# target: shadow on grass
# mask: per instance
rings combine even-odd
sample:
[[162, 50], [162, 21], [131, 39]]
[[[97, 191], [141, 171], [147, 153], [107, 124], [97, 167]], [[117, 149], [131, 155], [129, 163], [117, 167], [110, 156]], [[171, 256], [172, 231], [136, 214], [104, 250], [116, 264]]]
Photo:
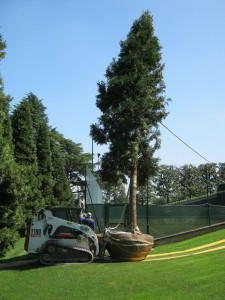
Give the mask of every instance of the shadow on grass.
[[18, 270], [20, 271], [32, 269], [36, 268], [43, 267], [40, 263], [38, 257], [39, 256], [33, 255], [21, 255], [23, 256], [19, 256], [7, 259], [0, 259], [0, 270]]
[[[41, 264], [37, 255], [23, 255], [21, 256], [15, 257], [8, 259], [0, 259], [0, 271], [3, 270], [14, 270], [23, 271], [40, 268], [51, 267], [55, 265], [51, 265], [45, 266]], [[108, 256], [109, 257], [101, 257], [103, 258], [96, 257], [92, 263], [116, 263], [123, 262], [118, 260], [112, 259]], [[76, 263], [79, 264], [85, 264], [83, 263]], [[57, 264], [57, 265], [61, 265], [60, 264], [61, 263]], [[62, 265], [64, 265], [65, 264], [61, 264]]]
[[21, 261], [28, 260], [32, 260], [38, 258], [38, 256], [37, 255], [33, 255], [26, 254], [22, 255], [16, 256], [9, 258], [0, 258], [0, 265], [4, 263], [12, 262]]

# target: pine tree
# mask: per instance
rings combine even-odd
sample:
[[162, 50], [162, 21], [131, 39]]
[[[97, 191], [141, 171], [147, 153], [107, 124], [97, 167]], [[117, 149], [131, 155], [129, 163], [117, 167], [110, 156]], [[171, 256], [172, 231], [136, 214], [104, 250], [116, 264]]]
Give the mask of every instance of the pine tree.
[[55, 201], [53, 195], [53, 189], [54, 183], [53, 178], [53, 174], [52, 157], [50, 145], [50, 130], [48, 124], [48, 118], [45, 112], [46, 109], [43, 104], [42, 101], [37, 98], [34, 94], [30, 92], [25, 99], [28, 103], [30, 108], [34, 137], [36, 148], [37, 153], [38, 171], [41, 183], [41, 189], [42, 195], [45, 200], [46, 205], [52, 205]]
[[118, 58], [113, 60], [106, 71], [106, 82], [102, 81], [98, 83], [98, 92], [96, 104], [103, 114], [99, 118], [99, 123], [91, 126], [91, 135], [97, 144], [109, 144], [109, 152], [102, 157], [102, 174], [105, 180], [115, 181], [116, 178], [129, 176], [130, 180], [130, 221], [129, 230], [137, 230], [136, 207], [137, 179], [144, 185], [150, 175], [153, 175], [156, 169], [157, 161], [153, 156], [155, 151], [160, 145], [158, 125], [167, 115], [165, 108], [167, 101], [164, 94], [165, 90], [165, 86], [162, 73], [164, 66], [161, 62], [161, 47], [157, 38], [154, 34], [153, 21], [152, 17], [147, 10], [134, 22], [126, 40], [120, 43], [121, 49]]
[[37, 98], [38, 97], [31, 92], [24, 98], [28, 103], [29, 103], [31, 116], [33, 129], [34, 131], [34, 137], [36, 142], [37, 142], [39, 133], [39, 130], [43, 125], [44, 124], [48, 125], [48, 118], [45, 112], [46, 108], [43, 104], [42, 101]]
[[15, 149], [15, 158], [18, 163], [26, 165], [37, 165], [36, 146], [34, 136], [33, 128], [30, 109], [29, 103], [24, 98], [19, 104], [15, 106], [12, 117], [13, 133], [13, 138]]
[[62, 135], [58, 133], [56, 129], [52, 129], [50, 135], [50, 141], [52, 157], [52, 161], [54, 178], [54, 183], [53, 192], [54, 196], [57, 201], [57, 203], [61, 205], [70, 204], [74, 204], [74, 198], [72, 192], [70, 188], [69, 174], [67, 174], [65, 166], [66, 165], [65, 160], [65, 156], [61, 143]]
[[52, 157], [50, 145], [50, 138], [49, 129], [46, 123], [44, 121], [39, 127], [37, 141], [37, 152], [38, 168], [38, 172], [40, 177], [41, 185], [42, 196], [43, 196], [47, 205], [51, 205], [54, 203], [53, 190], [54, 183], [53, 178], [53, 174]]
[[27, 171], [27, 178], [29, 181], [28, 186], [29, 190], [29, 194], [26, 200], [25, 207], [27, 211], [27, 218], [38, 207], [42, 207], [45, 205], [44, 200], [41, 193], [41, 186], [40, 177], [38, 171], [37, 151], [36, 146], [33, 128], [31, 115], [30, 108], [29, 104], [25, 98], [17, 105], [16, 105], [12, 115], [13, 140], [14, 146], [14, 153], [16, 162], [21, 166], [25, 167]]
[[[13, 246], [18, 236], [18, 230], [21, 229], [24, 224], [23, 209], [23, 200], [26, 193], [26, 188], [23, 187], [25, 183], [21, 175], [23, 171], [15, 162], [13, 154], [12, 132], [10, 115], [9, 114], [11, 98], [12, 97], [4, 95], [3, 82], [0, 77], [0, 257], [12, 246]], [[0, 34], [0, 59], [4, 58], [6, 43], [2, 40], [2, 36]]]

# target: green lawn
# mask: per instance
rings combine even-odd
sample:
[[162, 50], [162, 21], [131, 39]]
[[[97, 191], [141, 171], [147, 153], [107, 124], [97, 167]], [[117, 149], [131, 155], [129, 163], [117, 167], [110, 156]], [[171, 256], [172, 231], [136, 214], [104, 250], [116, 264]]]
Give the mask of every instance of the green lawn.
[[[181, 300], [190, 299], [194, 300], [207, 299], [224, 299], [225, 291], [225, 250], [217, 250], [217, 251], [168, 260], [148, 261], [129, 263], [100, 263], [69, 265], [59, 265], [51, 267], [45, 267], [38, 265], [18, 267], [13, 269], [4, 270], [0, 270], [0, 299], [40, 299], [66, 299], [70, 300], [75, 299], [144, 299], [154, 299], [167, 300], [172, 299]], [[158, 247], [151, 251], [152, 258], [157, 254], [185, 250], [210, 243], [220, 240], [225, 239], [225, 229], [217, 232], [208, 234], [194, 239], [179, 243]], [[3, 260], [0, 263], [9, 261], [10, 257], [21, 255], [23, 252], [21, 248], [22, 243], [21, 240], [15, 250]]]

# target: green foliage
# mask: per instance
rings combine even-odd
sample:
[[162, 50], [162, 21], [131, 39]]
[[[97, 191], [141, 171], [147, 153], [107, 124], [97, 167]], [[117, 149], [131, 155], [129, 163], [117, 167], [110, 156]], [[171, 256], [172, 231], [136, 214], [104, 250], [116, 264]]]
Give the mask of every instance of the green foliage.
[[35, 143], [33, 127], [31, 115], [29, 103], [24, 98], [20, 103], [16, 105], [12, 115], [13, 138], [14, 145], [15, 149], [15, 157], [16, 161], [20, 164], [27, 165], [34, 165], [37, 163], [36, 150], [36, 145]]
[[83, 148], [82, 150], [81, 144], [77, 144], [70, 140], [65, 138], [61, 135], [59, 137], [59, 143], [60, 143], [63, 155], [65, 158], [65, 167], [66, 173], [69, 174], [69, 177], [71, 181], [75, 170], [76, 171], [80, 173], [84, 173], [84, 165], [89, 163], [90, 162], [92, 157], [90, 153], [83, 153]]
[[[3, 255], [15, 242], [17, 238], [16, 231], [20, 229], [24, 223], [24, 218], [22, 214], [22, 204], [20, 203], [22, 194], [20, 191], [20, 184], [22, 180], [20, 176], [20, 170], [19, 166], [15, 162], [13, 152], [12, 131], [11, 124], [11, 120], [9, 114], [11, 97], [5, 95], [3, 89], [2, 82], [0, 79], [0, 255]], [[0, 35], [0, 59], [4, 57], [5, 42], [3, 42]]]
[[204, 164], [197, 166], [189, 165], [185, 165], [180, 167], [164, 165], [160, 166], [156, 176], [149, 181], [149, 186], [152, 186], [151, 194], [153, 195], [155, 203], [166, 203], [178, 201], [186, 199], [192, 199], [200, 196], [212, 194], [217, 191], [217, 186], [224, 182], [224, 163], [216, 164], [213, 163], [209, 164]]
[[162, 73], [164, 66], [161, 62], [161, 47], [157, 38], [154, 34], [153, 21], [152, 17], [147, 10], [133, 24], [126, 40], [120, 43], [120, 52], [117, 59], [113, 59], [106, 71], [106, 82], [102, 81], [98, 83], [98, 92], [96, 103], [102, 114], [98, 119], [98, 124], [91, 125], [91, 135], [97, 144], [108, 144], [110, 150], [102, 156], [101, 175], [103, 181], [108, 181], [114, 184], [120, 180], [125, 181], [127, 175], [130, 179], [130, 221], [129, 230], [137, 229], [136, 210], [136, 204], [137, 184], [142, 185], [146, 184], [149, 177], [154, 175], [156, 170], [157, 161], [153, 156], [155, 150], [159, 148], [160, 144], [158, 124], [168, 115], [165, 108], [167, 102], [165, 95], [165, 86]]
[[[0, 155], [4, 155], [3, 154], [4, 149], [8, 147], [8, 151], [10, 150], [12, 153], [12, 135], [11, 120], [9, 114], [10, 103], [12, 99], [11, 98], [11, 97], [5, 95], [3, 91], [3, 88], [0, 88]], [[4, 158], [0, 156], [1, 160], [2, 159]]]
[[[127, 196], [125, 191], [125, 187], [122, 181], [120, 181], [116, 184], [114, 185], [111, 183], [107, 182], [103, 182], [100, 180], [102, 179], [97, 177], [98, 182], [100, 185], [101, 189], [103, 193], [103, 199], [105, 203], [113, 203], [117, 204], [120, 203], [125, 203], [126, 201]], [[95, 176], [98, 176], [98, 174], [95, 174]]]
[[26, 98], [23, 98], [21, 102], [15, 106], [12, 116], [13, 139], [14, 147], [15, 159], [18, 164], [26, 168], [27, 172], [25, 176], [27, 183], [28, 187], [28, 191], [27, 197], [25, 201], [25, 208], [28, 212], [28, 216], [33, 213], [37, 206], [41, 207], [44, 206], [44, 200], [42, 196], [41, 189], [41, 179], [38, 173], [38, 168], [37, 149], [34, 132], [32, 119], [30, 106]]
[[220, 183], [221, 183], [225, 182], [225, 163], [219, 163], [217, 167], [218, 167], [218, 173], [217, 171], [218, 178], [217, 178], [219, 182]]
[[45, 112], [46, 109], [42, 103], [42, 101], [37, 98], [34, 94], [30, 92], [25, 99], [28, 103], [29, 104], [32, 122], [33, 129], [36, 142], [37, 140], [39, 135], [39, 131], [40, 127], [44, 124], [48, 124], [48, 118]]
[[6, 43], [3, 39], [1, 33], [0, 35], [0, 60], [4, 58], [5, 56], [5, 51], [4, 51], [6, 47]]
[[157, 175], [153, 178], [153, 183], [155, 188], [156, 194], [160, 199], [165, 201], [165, 203], [169, 203], [170, 199], [175, 197], [175, 191], [180, 187], [178, 182], [179, 174], [177, 168], [173, 166], [161, 165], [159, 168]]
[[[28, 173], [31, 180], [30, 185], [33, 186], [33, 193], [34, 197], [28, 197], [27, 202], [27, 209], [31, 211], [38, 206], [53, 206], [58, 205], [73, 204], [74, 201], [70, 186], [74, 172], [79, 172], [83, 169], [83, 165], [91, 160], [91, 154], [84, 153], [80, 144], [77, 144], [70, 140], [64, 138], [64, 136], [48, 126], [48, 119], [45, 113], [45, 108], [40, 100], [34, 94], [29, 93], [26, 98], [23, 98], [22, 102], [18, 104], [13, 112], [12, 119], [14, 137], [15, 151], [18, 163], [24, 165], [28, 161], [30, 168]], [[27, 160], [32, 152], [35, 158], [33, 162]], [[21, 130], [25, 127], [27, 131]], [[19, 145], [23, 144], [23, 148]]]
[[149, 176], [154, 174], [157, 161], [153, 157], [154, 152], [159, 146], [159, 138], [158, 123], [167, 115], [165, 108], [167, 101], [164, 96], [165, 86], [163, 80], [162, 71], [164, 66], [160, 63], [161, 57], [161, 47], [154, 33], [152, 22], [152, 17], [148, 12], [144, 12], [139, 19], [135, 21], [125, 41], [121, 42], [121, 49], [117, 60], [113, 59], [106, 71], [106, 82], [102, 81], [98, 83], [98, 92], [96, 104], [102, 113], [99, 119], [99, 123], [91, 125], [91, 134], [94, 140], [99, 144], [109, 143], [109, 152], [103, 155], [102, 159], [101, 174], [104, 180], [114, 182], [118, 179], [125, 178], [124, 175], [130, 176], [132, 170], [137, 164], [139, 169], [139, 184], [144, 184]]
[[18, 239], [18, 233], [15, 229], [11, 228], [5, 228], [7, 227], [0, 229], [0, 257], [3, 257], [6, 253], [9, 250], [13, 247]]
[[[2, 35], [0, 33], [0, 61], [4, 58], [6, 53], [5, 54], [6, 43], [3, 39]], [[1, 75], [0, 76], [0, 89], [4, 88], [3, 87], [3, 83]]]
[[53, 175], [52, 155], [50, 145], [50, 134], [49, 129], [46, 123], [44, 122], [40, 124], [38, 132], [37, 143], [37, 151], [38, 169], [38, 173], [40, 177], [41, 185], [41, 189], [42, 195], [46, 200], [46, 204], [51, 205], [54, 200], [53, 199], [53, 187], [54, 183], [53, 179]]
[[73, 195], [70, 188], [70, 183], [66, 172], [65, 163], [65, 155], [62, 148], [60, 141], [61, 141], [62, 135], [58, 133], [55, 129], [52, 129], [50, 133], [50, 144], [52, 156], [52, 160], [54, 179], [53, 194], [56, 200], [55, 204], [57, 203], [64, 204], [68, 204], [73, 202]]

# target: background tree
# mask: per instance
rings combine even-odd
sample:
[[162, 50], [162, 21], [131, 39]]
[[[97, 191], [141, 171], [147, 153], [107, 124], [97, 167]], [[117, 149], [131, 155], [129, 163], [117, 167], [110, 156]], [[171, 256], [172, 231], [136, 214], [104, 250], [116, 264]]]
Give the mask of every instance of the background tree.
[[46, 109], [42, 103], [43, 102], [36, 97], [31, 91], [24, 100], [29, 104], [32, 123], [33, 130], [33, 134], [36, 147], [36, 151], [38, 166], [38, 173], [40, 181], [40, 185], [42, 196], [45, 200], [46, 205], [51, 205], [54, 203], [53, 194], [53, 186], [54, 184], [53, 179], [53, 175], [52, 170], [53, 172], [50, 144], [50, 130], [48, 124], [48, 118], [45, 112]]
[[[127, 195], [126, 194], [125, 187], [122, 181], [120, 181], [115, 185], [109, 182], [103, 182], [100, 180], [102, 179], [97, 177], [97, 180], [102, 190], [103, 195], [103, 199], [105, 203], [120, 204], [122, 204], [126, 202]], [[96, 174], [95, 175], [96, 177]]]
[[39, 98], [31, 92], [24, 98], [28, 103], [30, 108], [31, 117], [34, 134], [35, 141], [39, 140], [38, 139], [40, 126], [41, 128], [45, 123], [47, 126], [48, 122], [48, 117], [46, 113], [45, 114], [46, 106], [45, 108], [41, 100], [37, 99]]
[[211, 194], [216, 192], [218, 184], [219, 184], [218, 181], [219, 181], [218, 178], [218, 168], [216, 163], [209, 163], [207, 164], [208, 180], [208, 185], [209, 193]]
[[178, 181], [180, 180], [179, 173], [178, 169], [175, 166], [171, 165], [161, 165], [156, 175], [153, 179], [153, 181], [155, 189], [155, 193], [162, 203], [168, 203], [175, 199], [178, 199], [179, 195], [180, 182]]
[[191, 165], [185, 165], [180, 168], [180, 186], [182, 198], [185, 199], [189, 198], [190, 199], [196, 196], [197, 196], [201, 189], [199, 185], [200, 183], [201, 185], [200, 181], [198, 169], [195, 166]]
[[157, 160], [153, 156], [155, 151], [160, 145], [158, 125], [167, 115], [165, 108], [167, 101], [164, 96], [165, 86], [162, 73], [164, 66], [161, 62], [161, 47], [157, 38], [154, 34], [153, 21], [152, 17], [147, 10], [134, 22], [126, 40], [120, 43], [121, 49], [118, 58], [113, 60], [106, 71], [106, 82], [102, 81], [98, 83], [98, 92], [96, 104], [103, 114], [99, 118], [99, 123], [91, 125], [91, 135], [96, 143], [101, 144], [108, 144], [110, 150], [103, 155], [101, 169], [104, 180], [115, 182], [116, 179], [128, 176], [130, 179], [130, 221], [129, 230], [137, 230], [136, 207], [137, 179], [144, 185], [151, 174], [152, 176], [156, 170]]
[[26, 167], [27, 173], [27, 178], [29, 181], [28, 185], [30, 189], [30, 192], [26, 200], [26, 206], [27, 216], [28, 218], [37, 207], [44, 207], [45, 203], [43, 197], [41, 193], [41, 184], [40, 177], [38, 171], [37, 151], [36, 147], [36, 143], [34, 135], [32, 119], [30, 110], [30, 106], [25, 97], [20, 103], [16, 105], [12, 115], [13, 140], [14, 146], [14, 153], [16, 162], [20, 165]]
[[216, 191], [218, 183], [217, 165], [213, 163], [210, 163], [206, 164], [202, 164], [198, 166], [199, 174], [201, 182], [202, 190], [202, 195], [207, 194], [207, 195], [211, 194]]
[[[23, 171], [15, 162], [13, 153], [12, 132], [11, 121], [9, 113], [10, 107], [11, 97], [4, 94], [3, 80], [0, 76], [0, 256], [2, 256], [15, 242], [18, 237], [17, 231], [24, 225], [23, 210], [23, 201], [26, 191], [26, 187], [23, 187], [26, 183], [21, 175]], [[0, 61], [5, 55], [6, 44], [3, 40], [0, 34]]]
[[218, 172], [217, 183], [217, 187], [220, 183], [221, 184], [225, 183], [225, 163], [219, 163], [217, 167]]
[[61, 135], [60, 142], [62, 148], [62, 152], [65, 158], [65, 165], [66, 173], [68, 174], [70, 181], [72, 181], [74, 176], [74, 173], [79, 173], [83, 175], [85, 175], [85, 165], [89, 165], [90, 168], [91, 164], [91, 161], [92, 157], [91, 153], [84, 153], [81, 144], [73, 142], [72, 140], [67, 139], [62, 136]]
[[38, 132], [37, 145], [37, 150], [38, 170], [38, 174], [40, 178], [42, 196], [44, 197], [46, 205], [50, 205], [51, 206], [54, 202], [53, 190], [54, 182], [53, 177], [53, 173], [52, 156], [50, 144], [50, 136], [49, 129], [47, 125], [48, 124], [44, 122], [40, 124]]
[[56, 201], [55, 205], [70, 204], [74, 204], [74, 199], [73, 194], [70, 188], [70, 183], [68, 175], [66, 171], [66, 167], [65, 156], [61, 143], [62, 138], [63, 140], [63, 135], [59, 134], [56, 129], [51, 129], [50, 136], [50, 144], [52, 156], [53, 175], [54, 179], [53, 193]]
[[21, 164], [30, 165], [36, 165], [37, 163], [36, 148], [36, 144], [34, 136], [33, 125], [31, 115], [30, 107], [28, 102], [24, 98], [20, 103], [16, 105], [12, 115], [13, 137], [13, 141], [15, 150], [14, 152], [16, 161]]

